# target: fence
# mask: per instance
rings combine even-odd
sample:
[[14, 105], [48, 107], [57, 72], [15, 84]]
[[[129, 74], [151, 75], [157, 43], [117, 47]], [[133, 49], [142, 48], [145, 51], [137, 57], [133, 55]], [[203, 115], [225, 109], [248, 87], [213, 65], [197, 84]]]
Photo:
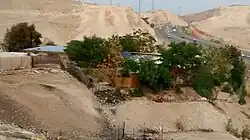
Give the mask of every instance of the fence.
[[1, 53], [0, 58], [0, 69], [1, 71], [5, 70], [9, 70], [25, 68], [32, 68], [32, 63], [31, 56], [19, 55], [8, 53]]
[[33, 61], [34, 65], [39, 64], [59, 64], [60, 62], [60, 55], [58, 54], [40, 54], [36, 56], [32, 56]]
[[112, 137], [113, 140], [167, 140], [165, 139], [164, 138], [164, 131], [162, 126], [161, 129], [157, 130], [152, 130], [147, 128], [145, 124], [144, 125], [142, 128], [143, 129], [138, 130], [134, 129], [129, 133], [129, 130], [127, 130], [125, 121], [122, 125], [116, 127], [113, 132]]

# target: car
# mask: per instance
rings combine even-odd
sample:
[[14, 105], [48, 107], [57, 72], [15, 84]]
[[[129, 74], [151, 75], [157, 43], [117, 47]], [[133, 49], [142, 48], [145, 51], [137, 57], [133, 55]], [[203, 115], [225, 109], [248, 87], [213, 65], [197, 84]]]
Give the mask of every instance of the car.
[[176, 29], [174, 27], [173, 31], [176, 32]]
[[167, 37], [170, 38], [171, 38], [170, 34], [167, 34]]

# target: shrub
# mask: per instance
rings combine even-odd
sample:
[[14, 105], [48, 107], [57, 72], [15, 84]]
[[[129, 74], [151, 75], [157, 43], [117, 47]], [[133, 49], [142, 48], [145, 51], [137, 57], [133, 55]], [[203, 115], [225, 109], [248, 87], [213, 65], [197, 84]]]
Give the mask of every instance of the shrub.
[[50, 45], [55, 46], [56, 45], [54, 41], [50, 40], [49, 40], [44, 44], [46, 45]]
[[171, 83], [171, 77], [169, 72], [167, 68], [163, 67], [163, 65], [158, 65], [153, 61], [141, 61], [139, 71], [140, 80], [141, 84], [143, 84], [147, 86], [151, 89], [155, 91], [158, 91], [164, 88], [166, 88], [170, 87]]
[[229, 57], [227, 50], [226, 52], [226, 48], [221, 48], [211, 47], [207, 49], [206, 50], [204, 54], [205, 60], [205, 64], [203, 65], [210, 69], [210, 71], [214, 80], [215, 85], [218, 86], [227, 81], [230, 79], [231, 75], [231, 71], [233, 67], [232, 63], [231, 65], [230, 55]]
[[142, 52], [147, 53], [152, 52], [156, 52], [158, 51], [158, 47], [155, 46], [156, 39], [152, 36], [149, 32], [138, 29], [139, 30], [135, 30], [133, 33], [127, 34], [124, 36], [119, 37], [119, 39], [120, 43], [123, 48], [124, 51], [137, 52]]
[[245, 71], [246, 67], [245, 63], [241, 57], [239, 56], [241, 56], [241, 52], [235, 47], [231, 46], [227, 46], [227, 50], [228, 54], [230, 57], [231, 63], [233, 67], [233, 69], [231, 71], [230, 83], [231, 83], [235, 92], [244, 84], [245, 75]]
[[65, 51], [68, 55], [71, 60], [76, 62], [79, 66], [84, 67], [95, 67], [99, 64], [103, 62], [104, 58], [108, 55], [108, 50], [105, 46], [104, 44], [105, 40], [102, 38], [94, 36], [90, 37], [88, 37], [84, 36], [84, 40], [82, 41], [73, 40], [68, 43], [67, 43]]
[[135, 61], [132, 59], [128, 58], [124, 58], [124, 62], [121, 72], [123, 76], [128, 76], [130, 72], [136, 73], [139, 69], [139, 64]]
[[162, 52], [162, 59], [164, 67], [167, 68], [173, 72], [173, 71], [177, 72], [177, 73], [173, 75], [176, 82], [177, 78], [182, 78], [186, 83], [189, 81], [188, 77], [192, 77], [195, 72], [201, 65], [203, 61], [203, 60], [201, 57], [201, 47], [193, 43], [190, 43], [188, 44], [184, 42], [178, 43], [173, 43], [173, 42], [168, 46], [170, 47], [169, 49]]
[[215, 85], [214, 83], [214, 79], [211, 73], [209, 68], [203, 67], [201, 67], [197, 72], [195, 75], [194, 79], [194, 83], [193, 84], [194, 88], [199, 95], [203, 97], [205, 97], [209, 99], [211, 99], [213, 95], [212, 92]]
[[104, 60], [104, 62], [99, 65], [98, 64], [98, 68], [103, 68], [116, 69], [122, 66], [123, 62], [123, 57], [121, 53], [122, 53], [122, 48], [120, 44], [119, 43], [119, 36], [115, 35], [113, 35], [113, 36], [107, 39], [104, 44], [107, 52], [108, 53]]
[[42, 37], [41, 33], [37, 32], [34, 24], [28, 25], [27, 21], [13, 25], [10, 29], [7, 29], [3, 40], [0, 45], [4, 47], [4, 51], [5, 50], [12, 52], [16, 52], [24, 50], [23, 49], [36, 47], [40, 45], [42, 43], [40, 39]]
[[132, 88], [131, 90], [130, 88], [130, 93], [132, 97], [142, 97], [143, 95], [143, 91], [142, 93], [141, 89], [137, 88]]

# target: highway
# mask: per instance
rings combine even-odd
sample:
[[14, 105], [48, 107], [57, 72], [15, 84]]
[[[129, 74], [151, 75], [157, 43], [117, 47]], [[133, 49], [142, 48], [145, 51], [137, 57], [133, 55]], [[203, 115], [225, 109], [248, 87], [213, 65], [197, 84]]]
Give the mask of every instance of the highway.
[[[194, 37], [187, 35], [181, 26], [177, 26], [173, 27], [173, 25], [169, 24], [166, 25], [162, 27], [155, 28], [156, 35], [162, 39], [166, 40], [168, 42], [182, 42], [184, 41], [188, 43], [193, 42], [194, 42]], [[203, 47], [214, 46], [223, 46], [220, 44], [216, 43], [209, 40], [201, 39], [202, 38], [197, 38], [196, 41], [196, 43], [203, 46]], [[243, 55], [241, 56], [245, 59], [246, 59], [250, 60], [250, 50], [246, 49], [240, 49]], [[167, 36], [170, 35], [170, 37]], [[175, 32], [174, 30], [175, 28]]]

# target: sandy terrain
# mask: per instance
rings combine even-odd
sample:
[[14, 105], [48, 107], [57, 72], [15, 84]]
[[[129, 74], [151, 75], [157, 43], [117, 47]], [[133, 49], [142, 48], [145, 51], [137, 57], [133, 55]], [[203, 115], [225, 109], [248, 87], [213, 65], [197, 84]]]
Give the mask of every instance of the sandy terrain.
[[[126, 127], [125, 131], [129, 134], [135, 133], [144, 128], [145, 127], [151, 130], [155, 130], [161, 133], [161, 129], [163, 128], [164, 136], [166, 138], [172, 138], [178, 140], [208, 140], [212, 139], [223, 140], [238, 140], [226, 131], [226, 126], [229, 119], [232, 119], [233, 127], [234, 129], [238, 129], [240, 133], [245, 125], [250, 125], [249, 117], [242, 113], [244, 112], [249, 115], [250, 108], [249, 104], [241, 106], [237, 103], [228, 103], [224, 101], [217, 101], [217, 108], [206, 102], [192, 102], [168, 103], [157, 103], [150, 101], [142, 99], [134, 99], [116, 107], [115, 115], [113, 116], [109, 113], [107, 113], [110, 118], [112, 124], [122, 126], [123, 123], [126, 123]], [[183, 131], [191, 131], [192, 133], [187, 132], [183, 133], [178, 133], [178, 124], [181, 124]], [[200, 132], [204, 130], [210, 131], [208, 130], [214, 131], [208, 133]]]
[[64, 45], [64, 44], [72, 39], [82, 39], [82, 35], [91, 35], [95, 34], [102, 37], [112, 36], [114, 34], [121, 34], [123, 35], [132, 31], [137, 28], [149, 30], [153, 34], [154, 34], [153, 30], [142, 20], [139, 18], [137, 13], [130, 8], [126, 7], [118, 7], [91, 5], [86, 4], [84, 5], [77, 4], [77, 3], [70, 0], [56, 0], [52, 1], [46, 0], [40, 0], [36, 1], [30, 0], [22, 0], [18, 1], [14, 0], [2, 0], [0, 8], [0, 39], [3, 38], [4, 32], [14, 24], [20, 22], [24, 22], [34, 23], [37, 27], [38, 31], [42, 33], [44, 38], [48, 38], [54, 41], [58, 44]]
[[212, 132], [212, 133], [195, 132], [194, 132], [190, 132], [192, 133], [180, 133], [170, 134], [164, 137], [164, 138], [168, 139], [179, 140], [241, 140], [229, 134], [225, 133], [219, 133], [215, 132], [217, 133]]
[[164, 10], [157, 10], [152, 14], [151, 12], [143, 13], [142, 12], [142, 17], [148, 17], [149, 19], [148, 21], [151, 23], [158, 24], [156, 25], [165, 24], [169, 22], [170, 22], [175, 25], [187, 26], [188, 24], [184, 20], [180, 18], [176, 15]]
[[76, 38], [80, 38], [84, 35], [91, 35], [95, 34], [98, 36], [107, 37], [105, 36], [110, 36], [115, 33], [116, 34], [124, 35], [125, 34], [139, 28], [144, 30], [148, 30], [153, 34], [154, 34], [153, 30], [141, 19], [139, 18], [137, 13], [136, 13], [130, 8], [126, 7], [104, 6], [88, 5], [86, 5], [80, 13], [81, 23], [78, 29], [77, 28], [77, 33]]
[[184, 16], [184, 20], [185, 19], [189, 21], [191, 20], [195, 22], [192, 23], [197, 26], [197, 28], [208, 33], [209, 34], [216, 36], [214, 37], [222, 38], [226, 41], [230, 41], [234, 44], [237, 44], [241, 46], [239, 47], [245, 48], [249, 48], [250, 42], [250, 38], [249, 34], [250, 30], [250, 6], [230, 6], [228, 7], [222, 7], [215, 9], [196, 14]]
[[0, 125], [0, 139], [3, 140], [25, 140], [30, 139], [34, 138], [33, 139], [37, 138], [37, 140], [41, 140], [45, 137], [41, 135], [37, 135], [31, 132], [27, 131], [21, 129], [16, 126], [2, 123]]
[[176, 123], [180, 121], [183, 125], [185, 130], [194, 130], [207, 129], [211, 129], [217, 132], [226, 132], [225, 125], [227, 121], [227, 117], [214, 108], [211, 104], [203, 102], [199, 102], [169, 103], [156, 103], [149, 101], [145, 100], [141, 100], [133, 100], [122, 105], [117, 108], [116, 115], [116, 123], [122, 124], [124, 120], [127, 125], [127, 130], [130, 131], [134, 128], [138, 128], [144, 125], [147, 127], [152, 129], [162, 127], [164, 128], [164, 132], [169, 132], [178, 131], [177, 126], [176, 128]]
[[1, 120], [7, 123], [14, 123], [19, 126], [26, 129], [31, 129], [37, 132], [46, 131], [46, 130], [53, 136], [57, 134], [76, 139], [80, 137], [87, 139], [102, 130], [102, 126], [104, 123], [100, 115], [95, 109], [99, 107], [93, 95], [87, 88], [87, 87], [80, 83], [66, 72], [61, 71], [57, 68], [52, 70], [42, 70], [22, 71], [18, 71], [13, 74], [1, 75], [0, 84], [0, 111], [1, 109], [0, 120]]

